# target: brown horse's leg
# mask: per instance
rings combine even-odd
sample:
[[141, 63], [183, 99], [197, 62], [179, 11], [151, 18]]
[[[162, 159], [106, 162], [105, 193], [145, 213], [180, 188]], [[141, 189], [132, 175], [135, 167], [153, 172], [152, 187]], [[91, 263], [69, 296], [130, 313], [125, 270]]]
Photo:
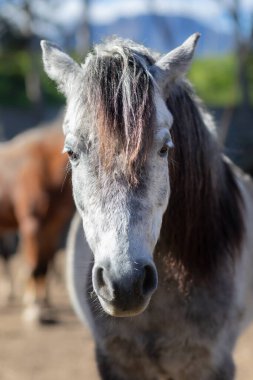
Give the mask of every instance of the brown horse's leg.
[[42, 309], [48, 304], [48, 298], [46, 277], [48, 269], [48, 259], [44, 257], [43, 252], [41, 232], [42, 226], [36, 218], [32, 216], [28, 216], [23, 218], [20, 225], [21, 250], [25, 258], [27, 266], [28, 266], [29, 274], [24, 296], [24, 303], [26, 307], [24, 313], [25, 320], [40, 320], [42, 316]]
[[8, 302], [12, 302], [15, 298], [15, 291], [13, 275], [11, 269], [10, 264], [10, 260], [8, 259], [4, 261], [4, 267], [5, 273], [8, 283], [8, 291], [7, 296]]
[[44, 305], [48, 305], [49, 303], [49, 299], [47, 285], [47, 281], [48, 263], [41, 262], [41, 260], [39, 260], [34, 264], [35, 265], [30, 267], [31, 272], [30, 270], [29, 278], [27, 282], [27, 287], [26, 292], [24, 297], [24, 301], [28, 303], [31, 302], [35, 302]]
[[13, 301], [15, 299], [14, 282], [9, 260], [10, 259], [1, 258], [0, 262], [1, 276], [0, 281], [1, 279], [0, 288], [0, 294], [1, 300], [0, 298], [0, 303], [6, 305]]
[[53, 259], [58, 247], [59, 238], [64, 226], [69, 219], [73, 211], [72, 201], [70, 204], [71, 197], [68, 191], [63, 191], [60, 195], [62, 203], [59, 202], [59, 193], [54, 198], [52, 194], [42, 194], [34, 201], [27, 199], [24, 195], [24, 203], [19, 200], [16, 204], [16, 213], [19, 226], [22, 248], [27, 263], [30, 271], [30, 278], [28, 282], [28, 286], [26, 292], [25, 299], [29, 304], [44, 305], [48, 301], [47, 282], [47, 277], [48, 267]]

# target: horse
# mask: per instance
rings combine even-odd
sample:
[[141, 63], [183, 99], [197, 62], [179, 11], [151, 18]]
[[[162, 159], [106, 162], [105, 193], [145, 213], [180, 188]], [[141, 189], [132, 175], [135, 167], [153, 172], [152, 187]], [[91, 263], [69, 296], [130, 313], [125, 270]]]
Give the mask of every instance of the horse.
[[64, 149], [68, 154], [72, 169], [73, 195], [78, 212], [73, 221], [68, 240], [67, 267], [68, 288], [75, 309], [81, 320], [88, 325], [94, 337], [97, 362], [101, 380], [233, 380], [236, 373], [232, 355], [233, 348], [246, 315], [246, 298], [252, 288], [253, 234], [253, 182], [237, 168], [223, 155], [221, 146], [217, 141], [214, 122], [196, 95], [190, 83], [185, 77], [193, 57], [199, 34], [194, 34], [178, 47], [164, 55], [157, 54], [134, 42], [114, 37], [94, 47], [87, 56], [84, 63], [80, 65], [53, 43], [41, 41], [45, 72], [55, 81], [67, 100], [66, 114], [63, 126], [65, 137]]
[[[8, 303], [15, 299], [14, 285], [14, 281], [10, 265], [11, 258], [14, 256], [17, 251], [18, 241], [18, 235], [14, 232], [10, 232], [12, 233], [7, 233], [0, 237], [0, 255], [3, 266], [3, 274], [2, 276], [6, 283], [5, 290], [1, 296], [3, 301]], [[1, 286], [3, 289], [3, 282]]]
[[74, 206], [72, 198], [71, 184], [66, 171], [67, 163], [67, 156], [62, 154], [63, 134], [57, 119], [55, 122], [22, 132], [9, 141], [1, 143], [0, 148], [0, 236], [3, 240], [7, 234], [18, 232], [19, 236], [19, 249], [23, 254], [28, 268], [27, 283], [25, 287], [24, 300], [25, 307], [23, 313], [24, 319], [44, 322], [50, 315], [48, 307], [49, 303], [46, 278], [49, 266], [59, 246], [60, 236], [64, 227], [72, 218], [74, 211]]

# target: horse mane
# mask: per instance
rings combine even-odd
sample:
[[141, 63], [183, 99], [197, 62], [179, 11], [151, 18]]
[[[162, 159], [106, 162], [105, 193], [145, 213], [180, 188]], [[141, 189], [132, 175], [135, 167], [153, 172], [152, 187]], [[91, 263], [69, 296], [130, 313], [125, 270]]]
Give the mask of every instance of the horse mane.
[[206, 279], [216, 271], [222, 260], [229, 258], [233, 261], [240, 248], [244, 230], [244, 226], [242, 213], [243, 205], [241, 194], [230, 164], [223, 156], [214, 134], [212, 120], [196, 97], [190, 85], [185, 81], [180, 84], [172, 86], [169, 90], [167, 105], [173, 116], [174, 120], [171, 132], [175, 147], [169, 160], [169, 167], [171, 187], [171, 194], [168, 207], [164, 216], [160, 239], [160, 248], [170, 252], [169, 256], [183, 272], [197, 279]]
[[123, 155], [123, 171], [130, 184], [134, 185], [138, 183], [138, 178], [141, 168], [146, 160], [153, 139], [152, 118], [154, 114], [153, 85], [149, 72], [149, 66], [154, 62], [147, 49], [130, 41], [113, 38], [102, 45], [97, 45], [87, 58], [84, 67], [87, 79], [86, 90], [87, 102], [94, 113], [93, 118], [98, 134], [98, 138], [100, 161], [104, 168], [113, 171], [116, 156]]

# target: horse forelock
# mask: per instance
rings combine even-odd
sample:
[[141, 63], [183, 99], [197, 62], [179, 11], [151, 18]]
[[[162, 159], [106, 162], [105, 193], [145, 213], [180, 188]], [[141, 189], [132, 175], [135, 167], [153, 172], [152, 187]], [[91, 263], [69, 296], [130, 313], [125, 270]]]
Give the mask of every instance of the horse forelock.
[[149, 149], [152, 143], [154, 130], [153, 125], [154, 110], [153, 85], [148, 69], [152, 63], [152, 59], [143, 48], [138, 45], [134, 49], [132, 44], [126, 45], [117, 40], [95, 47], [94, 51], [89, 54], [84, 68], [85, 70], [87, 103], [92, 112], [93, 126], [97, 132], [100, 162], [106, 170], [113, 170], [117, 158], [121, 155], [123, 164], [122, 171], [132, 185], [137, 184], [139, 175], [142, 167], [146, 161]]

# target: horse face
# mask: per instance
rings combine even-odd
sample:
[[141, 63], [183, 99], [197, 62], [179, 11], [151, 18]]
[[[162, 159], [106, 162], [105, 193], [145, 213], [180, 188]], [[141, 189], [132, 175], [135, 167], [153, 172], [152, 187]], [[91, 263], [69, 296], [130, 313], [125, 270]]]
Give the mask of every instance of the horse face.
[[138, 186], [131, 187], [123, 177], [116, 174], [121, 172], [121, 157], [118, 158], [117, 166], [111, 174], [99, 166], [99, 153], [96, 146], [94, 132], [90, 130], [88, 121], [81, 128], [87, 132], [84, 138], [80, 137], [80, 128], [75, 128], [78, 124], [78, 119], [85, 120], [77, 116], [78, 112], [73, 112], [75, 106], [70, 103], [67, 110], [65, 127], [66, 133], [65, 150], [69, 152], [72, 169], [73, 191], [76, 204], [83, 221], [83, 226], [86, 238], [94, 255], [94, 265], [92, 275], [93, 285], [102, 306], [107, 313], [116, 316], [125, 316], [136, 315], [144, 310], [157, 286], [157, 274], [153, 259], [153, 252], [159, 236], [162, 218], [167, 206], [170, 192], [168, 166], [168, 153], [172, 143], [169, 131], [172, 121], [172, 117], [160, 95], [157, 91], [154, 97], [156, 108], [155, 134], [153, 143], [146, 162]]
[[[132, 316], [138, 314], [144, 310], [157, 286], [157, 274], [153, 259], [153, 252], [159, 236], [163, 214], [167, 208], [170, 192], [168, 166], [168, 150], [172, 144], [169, 131], [172, 121], [172, 117], [165, 104], [162, 93], [166, 93], [167, 86], [188, 70], [199, 35], [195, 34], [189, 38], [179, 47], [161, 58], [151, 66], [147, 64], [146, 68], [149, 72], [146, 78], [152, 76], [154, 85], [153, 98], [156, 116], [153, 121], [154, 138], [143, 166], [138, 186], [131, 187], [121, 174], [123, 163], [120, 153], [115, 158], [114, 170], [108, 173], [100, 164], [99, 151], [97, 143], [96, 129], [90, 119], [93, 109], [85, 110], [84, 82], [85, 70], [53, 44], [42, 42], [44, 66], [49, 76], [56, 81], [61, 91], [66, 95], [68, 104], [64, 130], [66, 136], [65, 149], [69, 154], [72, 165], [73, 189], [75, 201], [82, 218], [86, 238], [94, 254], [94, 264], [92, 276], [94, 289], [105, 311], [114, 316]], [[131, 96], [127, 95], [131, 86], [131, 74], [126, 82], [124, 96], [128, 97], [128, 102], [131, 103]], [[107, 78], [115, 74], [115, 68], [109, 67], [104, 84], [108, 83]], [[133, 50], [129, 65], [133, 65], [137, 53]], [[116, 57], [125, 49], [121, 47], [116, 47]], [[108, 50], [104, 49], [103, 56], [108, 56]], [[140, 46], [140, 57], [143, 57], [143, 50]], [[115, 85], [114, 90], [118, 91], [119, 86]], [[109, 110], [114, 109], [113, 102]], [[134, 95], [139, 91], [135, 88]], [[90, 90], [90, 97], [94, 99]], [[99, 89], [103, 92], [103, 86]]]

